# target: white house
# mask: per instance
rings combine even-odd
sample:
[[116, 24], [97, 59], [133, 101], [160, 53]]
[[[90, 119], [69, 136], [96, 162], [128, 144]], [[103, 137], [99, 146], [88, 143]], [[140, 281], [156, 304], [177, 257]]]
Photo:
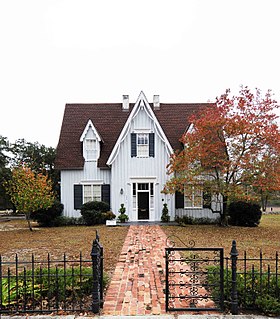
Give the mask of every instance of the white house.
[[159, 102], [159, 96], [155, 94], [153, 103], [149, 103], [142, 91], [135, 103], [129, 103], [128, 95], [123, 95], [123, 103], [89, 104], [66, 104], [57, 151], [56, 166], [61, 172], [61, 201], [64, 205], [64, 215], [71, 217], [80, 217], [80, 206], [87, 201], [96, 200], [101, 200], [109, 203], [113, 212], [117, 215], [121, 204], [124, 203], [130, 221], [160, 221], [163, 203], [167, 203], [171, 220], [177, 215], [187, 214], [187, 216], [217, 218], [217, 214], [213, 214], [213, 210], [203, 207], [203, 192], [197, 192], [190, 196], [184, 196], [183, 194], [167, 195], [161, 193], [164, 185], [170, 176], [165, 172], [170, 156], [174, 150], [182, 148], [179, 139], [189, 126], [188, 117], [199, 109], [208, 105], [206, 104], [181, 104], [177, 103], [169, 104]]

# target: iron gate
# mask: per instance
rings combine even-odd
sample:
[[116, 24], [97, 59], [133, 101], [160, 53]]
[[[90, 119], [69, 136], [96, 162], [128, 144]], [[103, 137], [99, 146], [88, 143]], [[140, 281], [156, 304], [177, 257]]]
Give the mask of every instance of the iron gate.
[[[223, 248], [195, 248], [192, 241], [190, 247], [177, 248], [175, 247], [169, 247], [165, 249], [166, 265], [166, 284], [165, 291], [166, 311], [222, 311], [224, 302], [224, 282], [223, 278], [224, 270], [224, 259]], [[207, 281], [209, 281], [210, 277], [218, 280], [211, 284]]]

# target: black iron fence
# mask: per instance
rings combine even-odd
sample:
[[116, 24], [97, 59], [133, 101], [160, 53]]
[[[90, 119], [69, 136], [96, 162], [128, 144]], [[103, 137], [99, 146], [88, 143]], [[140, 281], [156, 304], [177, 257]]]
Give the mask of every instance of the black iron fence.
[[258, 258], [252, 258], [248, 257], [245, 251], [242, 256], [238, 253], [236, 242], [233, 240], [230, 256], [224, 257], [222, 248], [194, 248], [195, 244], [192, 240], [187, 247], [178, 248], [174, 247], [175, 242], [168, 238], [170, 247], [166, 248], [166, 286], [165, 290], [166, 298], [166, 310], [185, 310], [197, 311], [204, 310], [222, 310], [225, 308], [230, 310], [232, 314], [238, 314], [239, 309], [259, 310], [263, 312], [280, 315], [280, 268], [278, 251], [274, 256], [265, 257], [261, 251]]
[[52, 258], [49, 253], [45, 259], [32, 255], [30, 261], [22, 260], [16, 254], [13, 260], [4, 257], [0, 255], [0, 314], [30, 313], [59, 312], [91, 311], [97, 314], [103, 305], [103, 248], [100, 244], [98, 234], [96, 234], [96, 238], [93, 242], [91, 254], [91, 259], [85, 259], [81, 253], [78, 259], [68, 258], [65, 253], [60, 260]]

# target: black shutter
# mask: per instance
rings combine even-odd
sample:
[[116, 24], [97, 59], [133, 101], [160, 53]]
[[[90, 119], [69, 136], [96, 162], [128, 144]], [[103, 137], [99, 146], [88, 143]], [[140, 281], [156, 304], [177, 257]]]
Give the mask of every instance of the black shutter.
[[204, 191], [203, 194], [203, 208], [210, 208], [211, 210], [211, 201], [212, 197], [211, 193], [207, 192]]
[[136, 157], [137, 155], [136, 140], [136, 133], [131, 133], [131, 157]]
[[109, 184], [105, 184], [103, 185], [102, 186], [102, 201], [108, 203], [110, 206], [110, 186]]
[[154, 133], [149, 133], [149, 157], [153, 157], [155, 156], [155, 152], [154, 137]]
[[83, 186], [81, 185], [74, 185], [74, 209], [80, 209], [83, 203]]
[[175, 206], [176, 210], [178, 208], [184, 208], [184, 194], [180, 192], [176, 192], [175, 195]]

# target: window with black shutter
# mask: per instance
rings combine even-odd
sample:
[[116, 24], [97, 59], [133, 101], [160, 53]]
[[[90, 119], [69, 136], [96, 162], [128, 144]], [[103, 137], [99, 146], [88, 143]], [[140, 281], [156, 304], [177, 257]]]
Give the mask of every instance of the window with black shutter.
[[184, 194], [180, 192], [176, 192], [175, 195], [175, 206], [176, 210], [178, 208], [184, 208]]
[[108, 203], [110, 206], [110, 186], [109, 184], [105, 184], [103, 185], [102, 186], [102, 201]]
[[155, 156], [155, 152], [154, 137], [154, 133], [150, 133], [149, 136], [149, 155], [150, 157], [154, 157]]
[[78, 210], [79, 209], [80, 209], [83, 203], [83, 186], [81, 185], [74, 185], [74, 209]]
[[137, 156], [137, 152], [136, 139], [137, 135], [136, 137], [136, 133], [132, 133], [131, 136], [131, 157], [135, 157]]

